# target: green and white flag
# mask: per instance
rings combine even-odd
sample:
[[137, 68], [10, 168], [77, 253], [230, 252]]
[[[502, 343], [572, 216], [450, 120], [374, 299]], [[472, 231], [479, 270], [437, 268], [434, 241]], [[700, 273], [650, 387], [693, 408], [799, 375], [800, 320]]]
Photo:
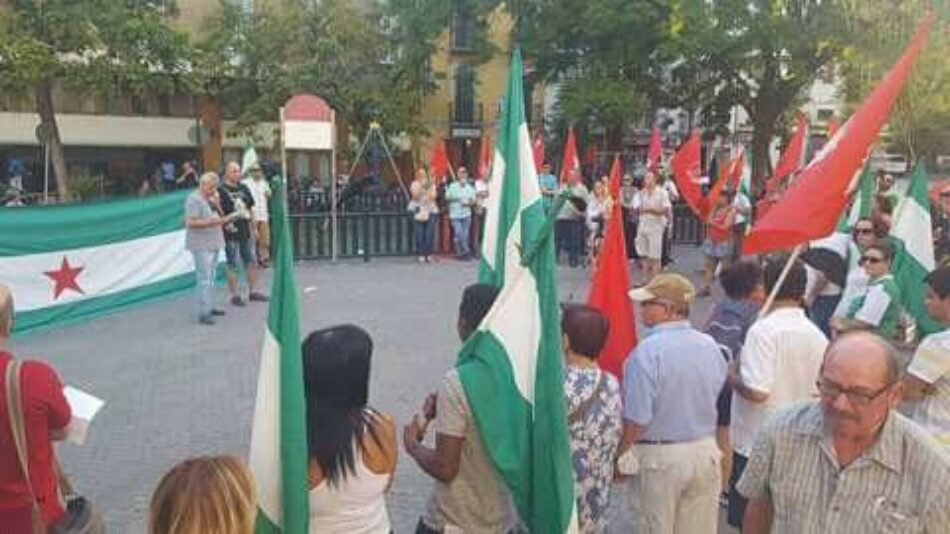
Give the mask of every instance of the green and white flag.
[[289, 227], [284, 207], [286, 199], [282, 197], [284, 201], [272, 204], [278, 208], [272, 212], [271, 221], [278, 230], [279, 239], [274, 262], [269, 310], [262, 348], [249, 458], [249, 465], [255, 479], [258, 507], [256, 534], [280, 533], [303, 534], [308, 532], [309, 511], [308, 490], [308, 454], [302, 356], [298, 311], [298, 291], [295, 279]]
[[0, 216], [0, 281], [12, 288], [17, 306], [16, 332], [24, 332], [104, 315], [152, 299], [192, 287], [194, 283], [194, 266], [191, 254], [185, 250], [184, 201], [189, 192], [182, 191], [149, 197], [62, 205], [2, 209]]
[[900, 289], [905, 310], [915, 319], [919, 336], [928, 335], [942, 330], [941, 326], [927, 315], [924, 303], [926, 287], [924, 277], [935, 268], [935, 259], [928, 193], [928, 177], [924, 164], [919, 163], [913, 173], [905, 195], [898, 205], [893, 220], [890, 235], [896, 243], [897, 252], [892, 267], [892, 272], [896, 282]]
[[259, 165], [259, 160], [252, 142], [251, 141], [247, 141], [242, 157], [241, 170], [243, 176], [247, 176], [250, 167], [256, 164]]
[[525, 120], [521, 52], [516, 48], [512, 58], [505, 106], [500, 121], [489, 191], [480, 281], [502, 286], [500, 295], [476, 332], [462, 348], [457, 368], [483, 443], [493, 463], [509, 489], [519, 513], [531, 532], [555, 534], [577, 530], [571, 459], [563, 393], [563, 369], [551, 221], [546, 218], [533, 159], [531, 140]]

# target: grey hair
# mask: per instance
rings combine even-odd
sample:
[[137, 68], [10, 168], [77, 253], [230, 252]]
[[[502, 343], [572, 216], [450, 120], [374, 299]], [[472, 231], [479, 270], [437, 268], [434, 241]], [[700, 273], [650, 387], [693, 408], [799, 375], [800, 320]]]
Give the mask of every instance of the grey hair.
[[218, 175], [214, 172], [207, 172], [202, 174], [200, 178], [200, 184], [203, 185], [207, 183], [212, 182], [216, 184], [220, 182]]
[[826, 350], [826, 356], [831, 353], [834, 347], [848, 339], [859, 337], [866, 338], [876, 345], [885, 356], [886, 372], [886, 382], [888, 385], [895, 384], [903, 378], [904, 370], [902, 363], [902, 358], [898, 351], [889, 341], [877, 334], [869, 331], [858, 331], [844, 334], [835, 338], [828, 346]]

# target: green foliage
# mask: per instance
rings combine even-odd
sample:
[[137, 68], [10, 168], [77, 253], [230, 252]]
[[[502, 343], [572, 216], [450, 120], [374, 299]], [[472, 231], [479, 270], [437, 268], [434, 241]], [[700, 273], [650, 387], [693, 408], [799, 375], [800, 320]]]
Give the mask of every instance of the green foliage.
[[[226, 108], [238, 117], [239, 135], [260, 121], [276, 119], [277, 110], [293, 93], [310, 92], [320, 95], [333, 106], [358, 137], [362, 137], [371, 122], [379, 122], [389, 134], [424, 132], [418, 113], [422, 97], [436, 87], [428, 60], [435, 50], [437, 39], [448, 26], [452, 3], [439, 1], [399, 0], [355, 3], [348, 0], [287, 0], [278, 4], [262, 3], [254, 13], [245, 13], [232, 3], [224, 2], [220, 13], [210, 22], [207, 38], [199, 44], [196, 62], [205, 76], [200, 82], [208, 93], [220, 95]], [[475, 60], [487, 58], [490, 50], [484, 39], [484, 19], [494, 2], [471, 0], [465, 6], [481, 26], [474, 53]]]
[[936, 2], [920, 0], [848, 1], [846, 8], [848, 29], [854, 34], [854, 45], [848, 49], [841, 62], [844, 96], [849, 107], [857, 106], [875, 86], [907, 46], [915, 30], [929, 9], [936, 8], [943, 21], [938, 20], [905, 88], [898, 100], [890, 120], [886, 136], [893, 148], [904, 153], [913, 161], [921, 157], [933, 162], [936, 156], [949, 153], [950, 129], [950, 75], [950, 35], [945, 31], [947, 16], [950, 12], [950, 2], [943, 0]]
[[52, 1], [17, 0], [10, 4], [0, 21], [0, 90], [17, 94], [29, 94], [47, 80], [59, 80], [68, 87], [106, 92], [118, 89], [135, 93], [171, 91], [184, 82], [189, 72], [187, 35], [170, 27], [166, 21], [174, 9], [174, 2], [163, 3], [141, 0], [92, 0]]

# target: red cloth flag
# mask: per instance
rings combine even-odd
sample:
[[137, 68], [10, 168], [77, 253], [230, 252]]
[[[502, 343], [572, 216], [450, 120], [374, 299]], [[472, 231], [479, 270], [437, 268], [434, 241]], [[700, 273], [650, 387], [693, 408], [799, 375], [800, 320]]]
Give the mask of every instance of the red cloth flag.
[[483, 136], [481, 141], [479, 162], [478, 169], [478, 177], [487, 180], [490, 172], [494, 152], [494, 148], [490, 134], [487, 131]]
[[609, 189], [613, 204], [608, 218], [603, 245], [594, 275], [587, 303], [602, 312], [609, 321], [608, 335], [598, 361], [600, 367], [622, 380], [624, 362], [637, 343], [636, 326], [632, 301], [628, 295], [630, 284], [625, 244], [620, 192], [621, 163], [618, 155], [614, 161], [610, 177]]
[[440, 138], [433, 147], [430, 162], [430, 169], [432, 177], [436, 183], [441, 183], [446, 180], [449, 173], [449, 163], [444, 139]]
[[655, 125], [652, 131], [651, 140], [649, 145], [647, 166], [648, 170], [655, 172], [660, 166], [662, 155], [662, 142], [659, 128]]
[[563, 153], [563, 161], [560, 172], [560, 182], [565, 183], [572, 170], [580, 170], [580, 162], [578, 157], [577, 146], [573, 127], [569, 127], [568, 134]]
[[545, 149], [543, 135], [541, 131], [536, 133], [536, 134], [532, 144], [533, 154], [536, 170], [539, 174], [545, 159]]
[[701, 155], [700, 157], [701, 141], [699, 131], [696, 130], [687, 142], [671, 157], [670, 164], [676, 185], [687, 204], [698, 217], [703, 218], [703, 212], [701, 208], [705, 202], [699, 182]]
[[773, 191], [777, 189], [785, 178], [804, 167], [805, 160], [808, 124], [806, 117], [800, 113], [797, 128], [786, 149], [775, 168], [772, 178], [766, 183], [767, 191]]
[[706, 196], [700, 203], [701, 220], [706, 221], [712, 211], [723, 191], [727, 188], [736, 191], [740, 182], [744, 168], [744, 148], [741, 144], [738, 150], [736, 156], [731, 159], [729, 165], [723, 167], [718, 178]]
[[744, 242], [743, 254], [759, 254], [771, 251], [789, 249], [805, 242], [827, 236], [834, 230], [854, 188], [853, 183], [867, 157], [871, 146], [886, 122], [895, 101], [901, 92], [913, 65], [925, 43], [936, 16], [932, 11], [919, 26], [913, 39], [902, 56], [874, 91], [804, 170], [777, 203], [756, 223]]

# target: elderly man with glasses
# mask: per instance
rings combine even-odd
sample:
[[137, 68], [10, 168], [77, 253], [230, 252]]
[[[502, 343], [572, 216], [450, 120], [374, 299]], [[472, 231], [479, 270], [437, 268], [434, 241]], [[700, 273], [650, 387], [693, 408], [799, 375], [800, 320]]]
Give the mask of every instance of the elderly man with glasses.
[[902, 398], [901, 367], [895, 350], [882, 338], [870, 332], [854, 332], [837, 337], [828, 347], [816, 385], [820, 399], [791, 407], [773, 416], [758, 434], [748, 463], [737, 489], [750, 500], [744, 517], [744, 533], [787, 532], [946, 532], [950, 523], [950, 453], [922, 428], [895, 411]]

